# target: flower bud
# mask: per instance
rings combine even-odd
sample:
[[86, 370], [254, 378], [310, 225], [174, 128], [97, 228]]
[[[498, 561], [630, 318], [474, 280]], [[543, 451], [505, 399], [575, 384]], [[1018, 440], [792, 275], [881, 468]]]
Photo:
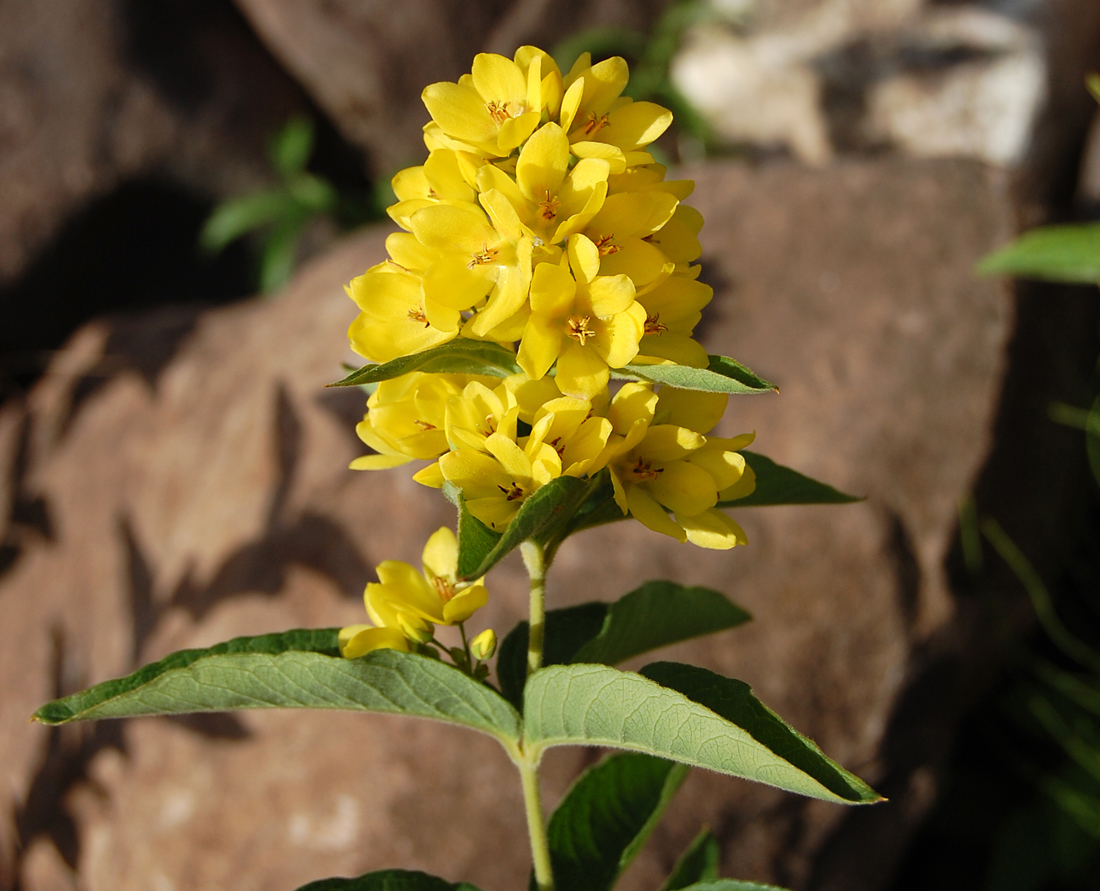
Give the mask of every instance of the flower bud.
[[497, 645], [497, 639], [495, 633], [492, 629], [487, 629], [474, 637], [470, 644], [470, 648], [474, 657], [479, 660], [485, 660], [491, 657], [495, 652]]

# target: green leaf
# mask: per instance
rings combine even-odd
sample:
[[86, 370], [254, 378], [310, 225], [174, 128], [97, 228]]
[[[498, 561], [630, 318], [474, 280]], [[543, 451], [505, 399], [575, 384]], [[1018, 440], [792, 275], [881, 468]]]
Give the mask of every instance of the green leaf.
[[404, 356], [385, 363], [367, 365], [344, 378], [327, 386], [356, 386], [388, 380], [415, 371], [430, 373], [461, 373], [504, 377], [520, 371], [512, 351], [498, 344], [461, 338], [409, 356]]
[[369, 873], [355, 878], [330, 878], [313, 882], [301, 887], [296, 891], [479, 891], [475, 886], [465, 883], [454, 884], [422, 872], [393, 869]]
[[314, 141], [314, 128], [312, 123], [306, 116], [294, 116], [284, 125], [271, 141], [269, 148], [269, 156], [272, 163], [284, 178], [288, 178], [304, 169], [312, 152]]
[[663, 759], [636, 753], [619, 753], [611, 756], [585, 772], [574, 784], [550, 819], [547, 831], [555, 886], [572, 891], [609, 891], [643, 846], [686, 776], [689, 768]]
[[[704, 587], [690, 587], [667, 581], [650, 581], [611, 604], [593, 603], [548, 612], [546, 618], [544, 665], [580, 662], [613, 665], [654, 649], [735, 627], [749, 620], [751, 616], [720, 593]], [[514, 704], [519, 705], [526, 674], [527, 622], [520, 622], [501, 643], [497, 666], [498, 679], [503, 693]]]
[[719, 880], [701, 882], [684, 887], [682, 891], [788, 891], [776, 886], [731, 879], [717, 879]]
[[201, 248], [211, 253], [216, 253], [235, 240], [259, 228], [274, 224], [297, 211], [297, 202], [282, 189], [258, 192], [225, 201], [217, 206], [205, 222], [199, 236]]
[[307, 222], [306, 217], [301, 208], [297, 208], [294, 213], [289, 214], [280, 221], [266, 239], [260, 262], [260, 290], [265, 294], [273, 294], [283, 288], [291, 278], [297, 257], [297, 247]]
[[747, 685], [700, 668], [672, 663], [657, 663], [644, 669], [645, 676], [598, 665], [581, 664], [546, 667], [529, 677], [524, 694], [525, 741], [529, 747], [543, 748], [566, 744], [593, 745], [634, 750], [744, 778], [808, 796], [843, 803], [868, 803], [882, 799], [863, 782], [827, 758], [811, 741], [801, 736], [755, 698]]
[[259, 708], [311, 708], [396, 713], [438, 720], [478, 730], [509, 744], [520, 737], [519, 715], [499, 694], [453, 667], [424, 656], [382, 649], [355, 660], [341, 658], [337, 648], [337, 629], [303, 630], [236, 639], [208, 649], [179, 651], [124, 678], [112, 680], [42, 706], [33, 717], [46, 724], [62, 724], [70, 721]]
[[720, 862], [720, 847], [717, 839], [709, 829], [703, 829], [696, 837], [682, 855], [661, 887], [660, 891], [677, 891], [695, 883], [717, 881]]
[[590, 489], [590, 482], [563, 475], [541, 487], [526, 499], [519, 511], [491, 546], [487, 548], [490, 540], [486, 534], [498, 535], [469, 514], [455, 487], [449, 487], [445, 492], [459, 509], [459, 547], [458, 576], [462, 579], [477, 579], [484, 575], [495, 565], [523, 542], [531, 539], [545, 543], [569, 520]]
[[760, 377], [743, 365], [727, 357], [711, 355], [709, 359], [709, 367], [704, 369], [675, 365], [630, 365], [612, 372], [616, 378], [639, 380], [668, 385], [683, 389], [732, 394], [754, 394], [777, 391], [776, 386]]
[[1042, 227], [1029, 231], [1005, 247], [985, 257], [978, 265], [976, 271], [982, 275], [1007, 275], [1024, 278], [1033, 278], [1063, 282], [1096, 283], [1100, 280], [1100, 223]]
[[1085, 81], [1087, 89], [1096, 101], [1100, 104], [1100, 74], [1094, 72], [1086, 76]]
[[756, 489], [746, 497], [718, 502], [718, 507], [745, 507], [808, 504], [842, 504], [859, 502], [863, 499], [839, 491], [831, 486], [813, 479], [757, 453], [742, 450], [741, 453], [756, 476]]

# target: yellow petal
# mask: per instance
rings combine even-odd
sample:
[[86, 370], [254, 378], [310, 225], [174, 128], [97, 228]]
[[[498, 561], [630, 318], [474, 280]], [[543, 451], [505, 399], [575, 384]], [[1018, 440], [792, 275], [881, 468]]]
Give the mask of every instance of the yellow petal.
[[714, 506], [717, 502], [717, 487], [714, 480], [706, 470], [684, 461], [676, 461], [664, 465], [663, 472], [645, 484], [647, 490], [656, 501], [679, 514], [691, 516], [698, 514]]
[[516, 182], [527, 199], [536, 203], [543, 201], [549, 196], [555, 196], [566, 175], [569, 156], [569, 140], [557, 124], [550, 122], [538, 129], [525, 144], [518, 158], [516, 169]]
[[443, 526], [430, 536], [425, 545], [422, 556], [423, 567], [426, 575], [430, 577], [435, 576], [451, 579], [455, 578], [458, 562], [458, 550], [457, 541], [453, 532], [449, 527]]
[[[380, 628], [360, 625], [347, 628], [341, 630], [339, 644], [341, 653], [346, 659], [358, 658], [374, 650], [381, 649], [393, 649], [405, 652], [410, 650], [408, 638], [397, 629], [384, 627]], [[355, 629], [354, 633], [345, 636], [345, 632], [350, 632]]]
[[681, 542], [685, 542], [687, 538], [685, 531], [669, 517], [665, 510], [650, 496], [637, 486], [632, 486], [627, 491], [627, 501], [631, 515], [637, 519], [648, 528], [656, 532], [670, 536]]
[[526, 79], [519, 67], [514, 61], [503, 56], [491, 53], [480, 53], [475, 56], [471, 70], [473, 85], [485, 102], [495, 101], [501, 103], [508, 102], [513, 103], [525, 100], [527, 91]]
[[449, 601], [443, 605], [443, 618], [448, 625], [466, 621], [471, 615], [486, 604], [488, 600], [488, 593], [486, 587], [479, 585], [474, 585], [459, 592]]
[[731, 486], [720, 491], [719, 496], [719, 501], [728, 501], [743, 498], [751, 494], [756, 489], [756, 478], [755, 473], [750, 466], [746, 465], [741, 477], [736, 483]]
[[646, 146], [661, 136], [672, 122], [672, 113], [661, 106], [648, 102], [632, 102], [610, 112], [608, 124], [592, 136], [603, 142], [618, 146], [625, 151], [630, 151]]
[[414, 459], [401, 455], [387, 455], [379, 454], [361, 456], [353, 460], [349, 465], [349, 469], [356, 470], [381, 470], [394, 468], [408, 463]]
[[581, 345], [565, 337], [560, 357], [557, 364], [556, 383], [563, 394], [589, 400], [607, 386], [610, 376], [607, 364], [600, 356], [593, 347]]
[[721, 419], [727, 407], [729, 399], [728, 394], [714, 393], [665, 387], [660, 392], [656, 418], [658, 424], [669, 424], [688, 428], [700, 434], [707, 434]]
[[533, 315], [523, 333], [517, 358], [518, 365], [533, 379], [538, 380], [543, 378], [558, 356], [561, 349], [563, 335], [559, 326], [537, 315]]
[[700, 547], [711, 549], [728, 549], [738, 545], [747, 544], [747, 538], [742, 528], [734, 521], [719, 510], [712, 509], [692, 517], [683, 517], [677, 514], [676, 519], [686, 532], [688, 541]]
[[498, 128], [487, 110], [485, 101], [475, 88], [460, 84], [441, 82], [427, 86], [422, 94], [422, 99], [434, 121], [438, 123], [445, 133], [476, 144], [495, 140]]

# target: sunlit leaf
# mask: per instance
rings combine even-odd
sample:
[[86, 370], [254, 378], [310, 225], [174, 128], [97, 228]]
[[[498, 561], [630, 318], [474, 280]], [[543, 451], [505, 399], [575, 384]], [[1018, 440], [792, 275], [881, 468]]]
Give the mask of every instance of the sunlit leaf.
[[616, 378], [647, 381], [683, 389], [732, 394], [755, 394], [777, 391], [777, 387], [754, 373], [750, 369], [730, 358], [712, 355], [709, 359], [709, 367], [705, 369], [676, 365], [629, 365], [612, 373]]
[[516, 373], [520, 370], [515, 361], [515, 354], [510, 350], [498, 344], [462, 338], [458, 338], [445, 344], [414, 354], [379, 364], [370, 364], [327, 386], [355, 386], [387, 380], [415, 371], [430, 373], [458, 373], [488, 375], [503, 377]]
[[977, 273], [984, 275], [1005, 275], [1023, 278], [1032, 278], [1075, 283], [1097, 283], [1100, 279], [1100, 223], [1040, 227], [1027, 232], [1007, 246], [985, 257], [977, 266]]

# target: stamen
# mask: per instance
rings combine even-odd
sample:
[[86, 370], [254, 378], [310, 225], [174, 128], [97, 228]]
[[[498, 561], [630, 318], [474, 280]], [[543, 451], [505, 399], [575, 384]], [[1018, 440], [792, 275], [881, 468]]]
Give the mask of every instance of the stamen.
[[430, 323], [425, 314], [422, 308], [408, 309], [408, 317], [411, 321], [422, 322], [426, 328], [430, 327]]
[[479, 265], [484, 265], [493, 262], [498, 253], [498, 249], [490, 249], [483, 243], [483, 251], [472, 254], [472, 259], [467, 263], [467, 268], [472, 270]]
[[647, 314], [644, 326], [644, 334], [654, 334], [659, 335], [668, 330], [668, 326], [659, 322], [659, 313]]
[[439, 576], [435, 576], [432, 580], [435, 588], [440, 599], [443, 603], [447, 603], [455, 596], [456, 592], [454, 585], [448, 580]]
[[603, 115], [598, 120], [594, 112], [589, 112], [587, 122], [585, 123], [583, 131], [585, 135], [590, 136], [598, 132], [609, 123], [609, 119], [607, 115]]
[[414, 419], [413, 423], [422, 430], [425, 431], [433, 430], [437, 429], [435, 425], [419, 419]]
[[549, 442], [549, 443], [555, 450], [560, 458], [563, 454], [565, 448], [565, 444], [561, 442], [561, 437], [559, 436]]
[[567, 321], [567, 336], [571, 337], [579, 342], [582, 347], [586, 344], [586, 340], [590, 337], [595, 337], [596, 331], [590, 328], [589, 329], [590, 317], [586, 315], [579, 319], [572, 318]]
[[513, 116], [509, 109], [510, 104], [508, 101], [502, 102], [492, 101], [486, 104], [487, 111], [494, 122], [500, 125]]
[[614, 237], [613, 233], [603, 236], [594, 241], [600, 257], [619, 252], [622, 248], [621, 245], [611, 243]]
[[499, 485], [497, 487], [506, 497], [506, 501], [510, 502], [516, 500], [520, 500], [524, 498], [524, 492], [519, 486], [514, 483], [513, 482], [511, 488], [509, 489]]
[[539, 204], [541, 216], [547, 221], [551, 221], [556, 218], [558, 209], [560, 208], [561, 202], [552, 196], [549, 190], [545, 191], [545, 199]]
[[664, 472], [664, 468], [659, 467], [657, 468], [652, 468], [652, 462], [639, 458], [633, 468], [631, 468], [631, 473], [640, 480], [648, 481], [656, 479], [659, 474]]

